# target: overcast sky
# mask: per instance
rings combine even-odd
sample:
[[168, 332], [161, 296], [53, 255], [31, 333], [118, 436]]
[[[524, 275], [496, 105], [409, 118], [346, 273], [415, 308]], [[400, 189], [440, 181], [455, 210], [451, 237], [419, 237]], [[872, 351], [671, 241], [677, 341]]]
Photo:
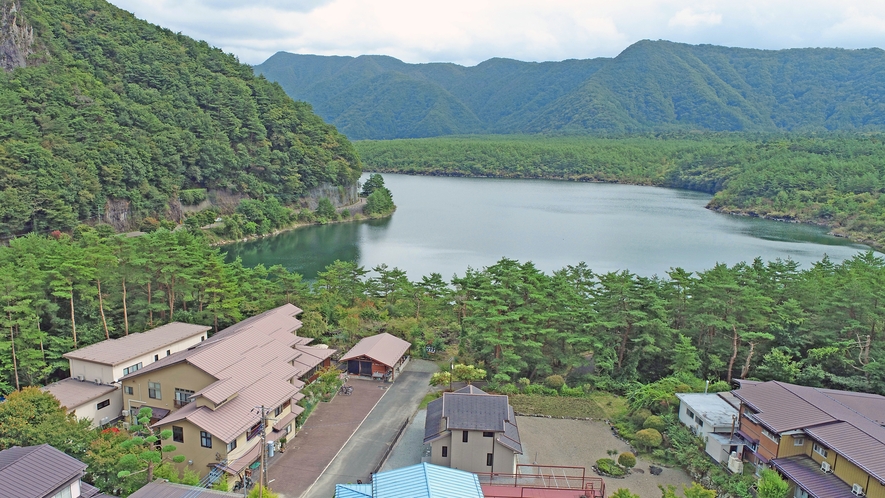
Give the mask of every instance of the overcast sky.
[[494, 56], [533, 61], [613, 57], [632, 43], [644, 39], [661, 39], [689, 43], [772, 49], [804, 47], [868, 48], [885, 46], [885, 0], [445, 0], [109, 0], [114, 4], [133, 13], [138, 17], [207, 42], [239, 57], [242, 62], [256, 65], [278, 51], [326, 55], [386, 54], [408, 62], [453, 62], [471, 66]]

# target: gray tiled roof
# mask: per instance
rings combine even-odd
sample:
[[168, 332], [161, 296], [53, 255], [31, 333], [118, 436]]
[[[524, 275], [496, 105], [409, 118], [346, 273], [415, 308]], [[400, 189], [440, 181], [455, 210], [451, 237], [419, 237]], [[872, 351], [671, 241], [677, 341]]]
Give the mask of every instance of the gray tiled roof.
[[72, 410], [92, 400], [105, 396], [118, 389], [116, 385], [98, 384], [88, 381], [80, 381], [73, 378], [68, 378], [52, 383], [40, 389], [51, 394], [60, 401], [61, 405]]
[[496, 438], [500, 443], [521, 454], [522, 449], [514, 412], [506, 395], [490, 395], [470, 385], [454, 392], [444, 393], [442, 397], [428, 404], [425, 420], [425, 443], [432, 441], [448, 431], [457, 430], [491, 431], [497, 433]]
[[0, 452], [0, 484], [0, 498], [43, 498], [48, 495], [54, 494], [59, 488], [81, 478], [87, 466], [75, 458], [71, 457], [47, 444], [38, 446], [24, 447], [14, 447]]
[[815, 439], [867, 472], [881, 483], [885, 483], [885, 429], [877, 421], [884, 416], [881, 411], [885, 398], [876, 395], [821, 389], [772, 381], [746, 386], [732, 392], [756, 413], [755, 418], [770, 430], [778, 434], [790, 430], [803, 430]]
[[111, 366], [120, 364], [173, 344], [187, 338], [204, 333], [210, 329], [210, 327], [179, 322], [174, 322], [140, 333], [134, 333], [120, 338], [107, 340], [63, 354], [66, 359], [78, 359]]

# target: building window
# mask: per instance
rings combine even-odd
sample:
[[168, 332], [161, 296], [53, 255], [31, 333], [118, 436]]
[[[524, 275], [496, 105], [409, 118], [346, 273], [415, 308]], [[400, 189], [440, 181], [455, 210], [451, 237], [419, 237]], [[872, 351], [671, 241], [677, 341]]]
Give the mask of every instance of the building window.
[[260, 434], [261, 432], [262, 424], [259, 420], [259, 422], [252, 426], [247, 433], [247, 441], [249, 441]]
[[110, 405], [110, 400], [108, 399], [102, 401], [97, 404], [97, 410], [99, 410], [106, 407]]
[[181, 427], [176, 426], [172, 426], [172, 438], [174, 442], [180, 443], [184, 443], [183, 430], [183, 428]]
[[194, 393], [194, 391], [185, 389], [175, 388], [175, 398], [174, 403], [177, 408], [182, 407], [191, 402], [190, 398]]
[[234, 440], [227, 444], [227, 451], [228, 453], [234, 450], [237, 446], [237, 441], [235, 438]]
[[468, 441], [468, 436], [469, 432], [465, 430], [466, 431], [462, 431], [462, 442], [467, 443]]
[[123, 369], [123, 374], [124, 376], [136, 371], [142, 368], [142, 362], [130, 366]]
[[149, 398], [154, 399], [161, 399], [161, 384], [156, 382], [148, 382], [148, 392]]
[[686, 412], [687, 416], [691, 419], [694, 419], [695, 415], [694, 414], [690, 409], [686, 408]]
[[125, 394], [129, 395], [133, 395], [134, 391], [133, 387], [131, 386], [125, 386], [124, 389]]
[[284, 408], [283, 405], [279, 405], [274, 411], [274, 416], [279, 416], [282, 412]]
[[51, 497], [54, 498], [73, 498], [72, 491], [70, 486], [67, 486], [69, 487], [63, 489]]
[[828, 453], [827, 449], [821, 446], [814, 442], [813, 446], [813, 450], [814, 452], [819, 454], [820, 455], [824, 458], [828, 458]]
[[490, 431], [484, 431], [483, 433], [483, 437], [494, 437], [494, 432]]
[[448, 456], [448, 447], [446, 446], [442, 446], [441, 454], [443, 458], [447, 458]]
[[764, 436], [777, 443], [779, 443], [779, 436], [765, 429], [762, 429], [762, 433]]
[[201, 442], [201, 446], [207, 448], [212, 448], [212, 437], [210, 433], [203, 431], [200, 432]]
[[794, 447], [795, 446], [804, 446], [805, 440], [804, 442], [804, 437], [795, 437], [793, 440]]
[[201, 342], [205, 340], [205, 336], [201, 336]]
[[487, 466], [491, 467], [493, 464], [493, 453], [487, 453], [486, 464]]
[[171, 354], [171, 350], [166, 350], [166, 356], [169, 356]]
[[156, 354], [154, 356], [154, 361], [158, 361], [159, 360], [159, 356], [160, 355]]
[[699, 416], [696, 419], [697, 423], [699, 427], [703, 427], [704, 425], [704, 423]]

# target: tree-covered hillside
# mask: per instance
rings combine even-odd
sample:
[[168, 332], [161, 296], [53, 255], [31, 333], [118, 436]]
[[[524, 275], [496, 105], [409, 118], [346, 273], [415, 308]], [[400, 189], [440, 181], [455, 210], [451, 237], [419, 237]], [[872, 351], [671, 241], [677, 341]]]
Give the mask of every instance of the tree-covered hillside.
[[331, 57], [277, 53], [254, 70], [281, 84], [291, 97], [311, 103], [319, 115], [331, 122], [352, 139], [414, 138], [467, 133], [638, 132], [654, 130], [783, 131], [867, 130], [885, 128], [885, 54], [882, 50], [802, 49], [767, 51], [705, 45], [694, 46], [663, 41], [640, 41], [614, 58], [535, 63], [493, 58], [472, 68], [449, 64], [409, 64], [385, 56]]
[[181, 190], [192, 188], [218, 189], [260, 198], [275, 196], [287, 204], [312, 187], [325, 182], [340, 185], [354, 183], [360, 174], [359, 159], [347, 139], [315, 115], [308, 104], [292, 101], [279, 86], [254, 76], [250, 67], [207, 44], [147, 23], [101, 0], [0, 0], [0, 128], [0, 235], [34, 230], [71, 229], [81, 220], [100, 220], [110, 209], [130, 221], [145, 216], [166, 216]]

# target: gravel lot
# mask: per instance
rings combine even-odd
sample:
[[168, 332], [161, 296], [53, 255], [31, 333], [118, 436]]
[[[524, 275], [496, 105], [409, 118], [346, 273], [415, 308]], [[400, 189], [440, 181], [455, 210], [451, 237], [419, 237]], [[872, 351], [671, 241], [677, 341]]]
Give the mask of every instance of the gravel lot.
[[[614, 437], [609, 426], [605, 422], [542, 418], [538, 417], [516, 417], [524, 452], [518, 462], [532, 464], [585, 466], [589, 475], [595, 476], [591, 468], [597, 459], [608, 457], [607, 450], [628, 451], [629, 447], [626, 443]], [[654, 476], [647, 472], [650, 462], [638, 458], [636, 468], [645, 472], [635, 472], [623, 479], [605, 478], [607, 495], [610, 495], [619, 488], [626, 488], [643, 498], [657, 498], [662, 495], [657, 485], [675, 485], [680, 494], [683, 485], [691, 485], [691, 480], [687, 474], [680, 469], [665, 468], [661, 476]]]

